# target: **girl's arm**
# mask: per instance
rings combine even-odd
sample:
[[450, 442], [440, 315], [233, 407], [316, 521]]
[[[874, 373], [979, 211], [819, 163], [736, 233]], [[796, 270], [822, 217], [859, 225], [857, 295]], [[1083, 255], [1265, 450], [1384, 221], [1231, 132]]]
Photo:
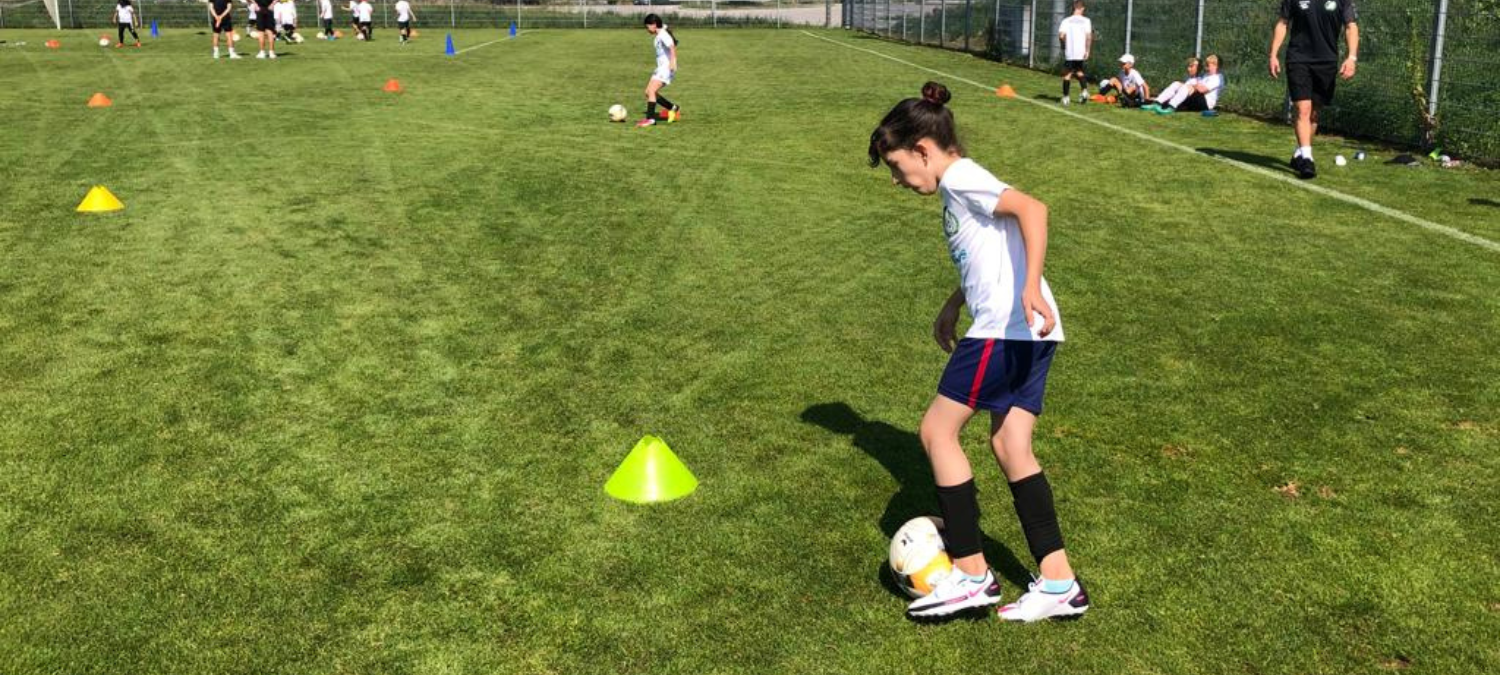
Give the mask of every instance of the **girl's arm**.
[[995, 216], [1013, 216], [1017, 219], [1025, 247], [1026, 261], [1026, 277], [1021, 299], [1028, 327], [1034, 327], [1034, 315], [1039, 313], [1044, 321], [1037, 334], [1045, 338], [1055, 327], [1056, 319], [1050, 306], [1041, 294], [1041, 282], [1048, 238], [1048, 209], [1043, 203], [1015, 189], [1007, 189], [1001, 195], [994, 212]]
[[966, 303], [962, 287], [958, 287], [945, 302], [934, 323], [933, 330], [934, 338], [946, 353], [952, 353], [956, 342], [956, 327], [961, 307]]
[[670, 49], [670, 68], [673, 73], [677, 68], [677, 51], [674, 44]]

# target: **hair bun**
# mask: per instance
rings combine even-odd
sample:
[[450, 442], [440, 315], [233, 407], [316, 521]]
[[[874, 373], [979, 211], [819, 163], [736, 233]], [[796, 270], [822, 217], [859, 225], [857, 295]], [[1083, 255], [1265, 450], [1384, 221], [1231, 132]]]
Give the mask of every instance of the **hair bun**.
[[924, 100], [940, 105], [944, 105], [951, 100], [951, 93], [943, 84], [930, 81], [923, 85], [921, 92]]

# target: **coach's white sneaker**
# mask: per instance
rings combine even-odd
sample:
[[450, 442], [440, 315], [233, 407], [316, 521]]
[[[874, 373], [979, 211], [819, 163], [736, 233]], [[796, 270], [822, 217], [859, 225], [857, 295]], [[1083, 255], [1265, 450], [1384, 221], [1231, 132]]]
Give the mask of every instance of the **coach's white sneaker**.
[[234, 59], [241, 59], [242, 57], [232, 49], [229, 52], [228, 58], [233, 60]]
[[278, 58], [277, 54], [273, 51], [272, 51], [268, 53], [268, 58], [273, 60]]
[[256, 57], [258, 59], [264, 59], [268, 57], [266, 57], [266, 53], [264, 50], [260, 51], [259, 51]]
[[966, 609], [987, 607], [1001, 602], [1001, 587], [988, 569], [981, 580], [973, 580], [956, 568], [950, 574], [936, 585], [930, 594], [911, 603], [906, 611], [909, 617], [918, 618], [946, 616]]
[[1062, 593], [1049, 593], [1042, 591], [1042, 580], [1038, 579], [1027, 586], [1029, 590], [1016, 601], [998, 608], [997, 614], [1001, 619], [1009, 621], [1032, 622], [1048, 619], [1062, 618], [1082, 615], [1089, 607], [1089, 600], [1086, 592], [1081, 583], [1075, 579], [1069, 589]]
[[1068, 96], [1063, 96], [1061, 99], [1061, 104], [1064, 106], [1070, 106], [1070, 100]]

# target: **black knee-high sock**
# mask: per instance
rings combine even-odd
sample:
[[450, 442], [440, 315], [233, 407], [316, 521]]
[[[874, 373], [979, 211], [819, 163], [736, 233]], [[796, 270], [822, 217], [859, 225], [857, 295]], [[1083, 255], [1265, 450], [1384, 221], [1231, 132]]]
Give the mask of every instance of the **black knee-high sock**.
[[657, 101], [647, 101], [645, 117], [647, 119], [654, 119], [656, 115], [656, 109]]
[[1072, 81], [1070, 78], [1065, 78], [1063, 81], [1063, 88], [1064, 96], [1069, 96], [1071, 91], [1071, 87]]
[[124, 43], [124, 37], [126, 28], [126, 24], [117, 24], [118, 34], [118, 43]]
[[667, 110], [672, 110], [676, 108], [674, 104], [664, 97], [659, 94], [657, 96], [657, 102]]
[[1063, 549], [1064, 545], [1054, 507], [1053, 495], [1048, 481], [1044, 473], [1040, 472], [1009, 484], [1017, 514], [1031, 553], [1038, 564], [1050, 553]]
[[977, 498], [977, 490], [974, 480], [969, 480], [956, 486], [937, 486], [937, 493], [941, 515], [944, 519], [946, 546], [951, 557], [955, 560], [982, 552], [982, 534], [980, 528], [980, 513]]

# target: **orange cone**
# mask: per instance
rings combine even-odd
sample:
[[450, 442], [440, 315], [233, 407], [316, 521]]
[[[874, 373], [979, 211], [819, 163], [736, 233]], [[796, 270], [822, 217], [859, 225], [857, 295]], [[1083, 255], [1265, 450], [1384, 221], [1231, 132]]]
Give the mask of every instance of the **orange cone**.
[[102, 93], [96, 93], [87, 101], [87, 106], [91, 108], [100, 108], [112, 106], [112, 100]]
[[1016, 98], [1017, 95], [1014, 89], [1008, 84], [1002, 84], [997, 88], [995, 92], [998, 97], [1010, 99], [1011, 98]]
[[47, 48], [54, 49], [60, 48], [60, 43], [57, 39], [48, 40], [44, 43]]
[[392, 78], [387, 81], [382, 90], [389, 93], [400, 93], [404, 90], [398, 80]]

